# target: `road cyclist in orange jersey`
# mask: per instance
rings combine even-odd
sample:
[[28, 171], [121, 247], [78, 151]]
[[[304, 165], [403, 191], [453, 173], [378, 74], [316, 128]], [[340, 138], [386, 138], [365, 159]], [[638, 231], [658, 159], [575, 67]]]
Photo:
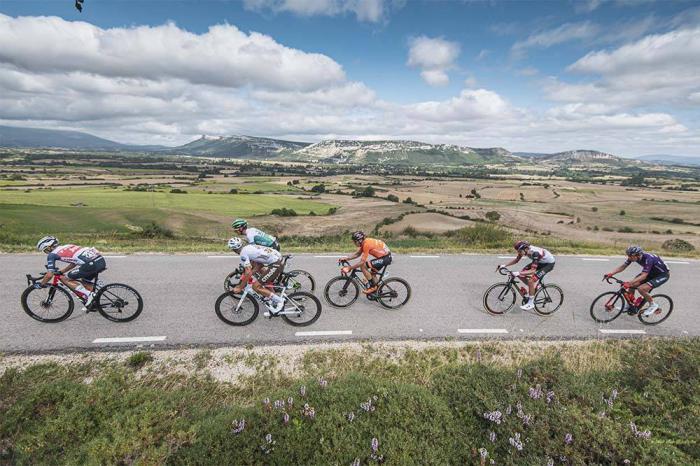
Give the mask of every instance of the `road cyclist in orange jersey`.
[[[342, 272], [347, 274], [354, 269], [360, 268], [367, 282], [363, 293], [369, 295], [377, 291], [378, 285], [378, 275], [381, 271], [392, 263], [392, 257], [391, 252], [387, 245], [381, 240], [367, 237], [363, 231], [355, 231], [351, 236], [353, 241], [358, 248], [357, 252], [352, 255], [341, 258], [340, 261], [349, 261], [359, 257], [360, 261], [356, 264], [343, 267]], [[372, 256], [371, 260], [368, 258]]]

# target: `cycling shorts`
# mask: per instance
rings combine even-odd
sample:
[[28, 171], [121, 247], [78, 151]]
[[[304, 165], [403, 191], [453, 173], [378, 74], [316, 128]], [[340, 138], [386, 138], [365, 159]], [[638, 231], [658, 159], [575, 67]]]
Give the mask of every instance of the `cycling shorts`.
[[540, 263], [532, 262], [522, 270], [529, 270], [535, 267], [536, 271], [534, 275], [539, 281], [548, 273], [554, 268], [555, 263]]
[[646, 281], [645, 284], [649, 284], [650, 285], [652, 289], [657, 288], [661, 286], [667, 282], [670, 278], [670, 274], [669, 273], [665, 273], [665, 274], [658, 275]]
[[85, 280], [89, 281], [94, 279], [97, 275], [106, 269], [106, 262], [104, 257], [100, 256], [75, 268], [67, 272], [66, 276], [72, 280]]
[[392, 257], [390, 253], [380, 258], [376, 258], [369, 261], [367, 263], [372, 270], [376, 272], [380, 272], [384, 268], [392, 263]]
[[267, 266], [263, 266], [259, 271], [254, 274], [255, 279], [262, 284], [270, 283], [275, 281], [281, 273], [283, 268], [283, 261], [279, 261]]

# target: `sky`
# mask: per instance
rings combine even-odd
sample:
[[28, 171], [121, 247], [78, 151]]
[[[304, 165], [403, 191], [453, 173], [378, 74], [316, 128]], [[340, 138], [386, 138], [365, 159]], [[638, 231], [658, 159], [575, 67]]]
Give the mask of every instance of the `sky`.
[[435, 0], [85, 0], [82, 14], [73, 7], [73, 0], [0, 0], [0, 124], [84, 131], [124, 143], [177, 145], [205, 135], [252, 135], [313, 142], [325, 139], [405, 139], [479, 147], [500, 147], [523, 152], [553, 152], [588, 148], [623, 156], [666, 154], [700, 156], [700, 1], [606, 0], [517, 1]]

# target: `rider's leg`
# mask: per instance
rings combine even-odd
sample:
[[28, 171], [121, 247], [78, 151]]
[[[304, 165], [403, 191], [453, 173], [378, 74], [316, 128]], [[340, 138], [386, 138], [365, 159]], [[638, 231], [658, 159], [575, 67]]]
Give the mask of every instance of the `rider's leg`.
[[66, 275], [62, 275], [60, 278], [61, 282], [63, 283], [71, 289], [87, 296], [92, 292], [92, 286], [83, 284], [80, 280], [74, 280], [70, 278]]
[[653, 304], [653, 299], [650, 294], [652, 287], [649, 283], [644, 283], [644, 284], [640, 286], [637, 288], [640, 293], [650, 305]]
[[363, 274], [368, 283], [370, 283], [374, 284], [374, 278], [372, 272], [371, 272], [367, 262], [362, 262], [360, 266], [361, 271]]

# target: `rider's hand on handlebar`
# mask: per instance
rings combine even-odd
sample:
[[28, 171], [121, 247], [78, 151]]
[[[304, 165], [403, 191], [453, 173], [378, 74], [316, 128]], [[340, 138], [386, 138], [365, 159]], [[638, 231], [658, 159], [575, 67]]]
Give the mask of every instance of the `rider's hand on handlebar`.
[[630, 282], [625, 282], [621, 285], [626, 289], [629, 289], [631, 286]]
[[497, 266], [496, 271], [500, 271], [501, 269], [505, 268], [505, 265], [501, 264]]
[[349, 267], [346, 266], [341, 268], [341, 273], [344, 275], [346, 275], [350, 273], [350, 267]]
[[44, 287], [41, 283], [37, 281], [38, 282], [34, 282], [33, 287], [36, 289], [40, 289]]
[[512, 273], [513, 277], [517, 277], [516, 278], [520, 276], [520, 272], [514, 272]]

